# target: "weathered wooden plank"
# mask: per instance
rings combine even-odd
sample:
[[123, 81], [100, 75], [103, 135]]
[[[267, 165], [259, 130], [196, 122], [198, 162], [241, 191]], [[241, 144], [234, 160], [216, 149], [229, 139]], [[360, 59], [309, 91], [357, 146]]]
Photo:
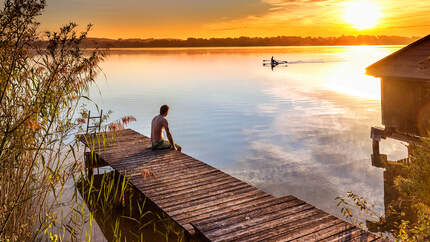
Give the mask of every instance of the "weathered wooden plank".
[[210, 170], [217, 171], [214, 169], [210, 169], [203, 165], [193, 162], [189, 162], [185, 161], [182, 163], [178, 163], [176, 166], [176, 170], [174, 166], [168, 165], [167, 165], [164, 170], [162, 167], [153, 168], [150, 166], [146, 166], [145, 164], [135, 165], [130, 166], [125, 168], [125, 169], [128, 173], [129, 178], [130, 177], [137, 176], [141, 176], [141, 171], [144, 169], [150, 170], [154, 174], [156, 178], [161, 178], [159, 179], [165, 178], [180, 176], [184, 174], [189, 174], [194, 172], [197, 170]]
[[100, 150], [104, 152], [111, 153], [115, 151], [115, 152], [120, 153], [128, 153], [126, 152], [121, 152], [122, 150], [124, 151], [138, 149], [151, 151], [151, 141], [145, 138], [133, 138], [125, 137], [122, 139], [109, 140], [101, 141], [96, 141], [96, 143], [92, 143], [92, 146], [89, 148], [93, 147], [96, 151]]
[[[206, 165], [204, 165], [188, 160], [181, 160], [180, 163], [172, 164], [167, 164], [165, 168], [159, 167], [154, 168], [151, 166], [145, 166], [147, 165], [139, 166], [145, 169], [148, 169], [152, 171], [156, 174], [160, 176], [174, 176], [178, 175], [191, 173], [195, 170], [198, 169], [202, 169], [216, 171], [220, 173], [219, 171]], [[166, 163], [168, 162], [167, 160]]]
[[122, 139], [110, 140], [111, 139], [106, 140], [94, 141], [96, 142], [92, 144], [95, 152], [96, 150], [98, 153], [101, 149], [102, 152], [114, 152], [114, 151], [118, 152], [121, 150], [133, 149], [137, 148], [134, 146], [148, 148], [149, 141], [141, 138], [142, 137], [137, 136], [135, 137], [123, 137]]
[[188, 223], [189, 224], [183, 224], [181, 225], [184, 229], [185, 230], [191, 235], [193, 235], [191, 236], [195, 235], [195, 231], [193, 226], [192, 225]]
[[164, 187], [153, 187], [147, 190], [152, 194], [155, 193], [159, 195], [164, 195], [168, 193], [171, 193], [173, 190], [178, 192], [183, 191], [187, 191], [188, 189], [192, 189], [198, 187], [203, 187], [207, 185], [214, 184], [218, 184], [222, 182], [230, 182], [232, 181], [229, 177], [222, 174], [215, 173], [212, 175], [207, 176], [194, 180], [196, 181], [191, 181], [189, 180], [181, 182], [174, 183], [168, 186], [167, 188], [163, 186]]
[[230, 201], [224, 201], [218, 204], [211, 205], [207, 205], [200, 209], [194, 209], [188, 212], [187, 211], [179, 214], [175, 216], [175, 219], [184, 223], [194, 222], [198, 223], [202, 223], [211, 218], [230, 217], [229, 215], [233, 216], [239, 214], [243, 213], [242, 209], [249, 205], [249, 206], [256, 205], [263, 203], [268, 203], [275, 199], [271, 195], [267, 194], [267, 196], [261, 197], [256, 197], [251, 190], [251, 196], [244, 193], [242, 197], [238, 198], [234, 198]]
[[148, 196], [158, 200], [160, 204], [166, 205], [166, 203], [170, 203], [172, 201], [177, 201], [181, 199], [185, 199], [190, 198], [197, 199], [199, 195], [204, 195], [204, 194], [212, 191], [216, 191], [220, 189], [228, 189], [234, 187], [245, 187], [244, 184], [239, 182], [222, 181], [219, 183], [213, 183], [215, 184], [210, 183], [204, 186], [196, 186], [187, 190], [178, 191], [173, 189], [166, 193], [161, 194], [153, 193], [152, 191], [148, 191]]
[[118, 165], [125, 165], [128, 163], [134, 163], [137, 159], [144, 160], [150, 160], [150, 152], [154, 152], [153, 151], [146, 148], [134, 148], [136, 149], [132, 149], [113, 151], [112, 153], [104, 152], [99, 152], [101, 158], [107, 160], [112, 164], [119, 163]]
[[[264, 198], [268, 196], [268, 195], [260, 192], [260, 191], [247, 188], [244, 189], [236, 190], [229, 192], [222, 193], [217, 195], [202, 198], [197, 200], [191, 201], [186, 203], [176, 204], [169, 206], [164, 207], [164, 210], [174, 212], [181, 215], [187, 214], [190, 216], [189, 212], [195, 212], [201, 214], [203, 209], [205, 208], [218, 206], [219, 207], [225, 207], [226, 202], [233, 201], [237, 202], [242, 200], [243, 201], [249, 199], [248, 195], [249, 196], [253, 196], [255, 199], [260, 198]], [[171, 216], [174, 216], [173, 212]]]
[[[292, 213], [286, 214], [285, 216], [274, 219], [269, 216], [264, 217], [257, 219], [253, 219], [249, 217], [244, 217], [245, 221], [240, 222], [234, 225], [226, 227], [221, 226], [210, 231], [203, 232], [205, 236], [211, 240], [226, 240], [239, 239], [240, 237], [247, 236], [255, 234], [260, 235], [260, 231], [274, 227], [281, 222], [286, 221], [291, 222], [295, 221], [299, 221], [300, 218], [297, 218], [297, 216], [302, 217], [310, 217], [320, 215], [319, 211], [316, 210], [309, 207], [309, 205], [304, 204], [296, 207], [296, 211]], [[202, 228], [196, 227], [200, 230]]]
[[[151, 149], [147, 148], [141, 148], [139, 147], [131, 150], [127, 150], [119, 151], [115, 153], [106, 153], [100, 152], [100, 157], [106, 160], [109, 160], [109, 163], [113, 164], [121, 162], [124, 165], [129, 162], [134, 162], [142, 157], [145, 157], [148, 161], [152, 158], [150, 156], [153, 151]], [[164, 155], [170, 154], [166, 152], [162, 152], [164, 153], [160, 153], [160, 158]], [[156, 159], [155, 155], [153, 158]]]
[[[116, 158], [113, 154], [109, 157], [103, 157], [102, 155], [102, 158], [107, 159], [109, 159], [109, 162], [113, 164], [118, 163], [116, 162], [121, 161], [121, 165], [127, 166], [130, 163], [134, 163], [138, 161], [145, 161], [145, 163], [150, 163], [151, 161], [158, 162], [164, 161], [166, 159], [178, 159], [178, 152], [170, 151], [171, 150], [159, 151], [152, 151], [152, 150], [148, 148], [146, 149], [137, 150], [131, 155], [132, 154], [127, 155], [119, 153], [118, 153]], [[183, 157], [181, 158], [185, 158], [187, 157]]]
[[173, 177], [161, 177], [163, 178], [157, 177], [154, 178], [150, 177], [145, 180], [141, 179], [136, 181], [137, 182], [133, 184], [140, 189], [145, 190], [145, 191], [151, 189], [151, 187], [157, 187], [166, 186], [166, 185], [184, 181], [194, 179], [211, 174], [218, 174], [217, 171], [212, 170], [202, 169], [203, 170], [198, 170], [194, 171], [182, 176], [178, 177], [177, 176]]
[[[267, 216], [254, 219], [251, 218], [242, 222], [226, 227], [221, 227], [208, 232], [204, 232], [205, 236], [214, 241], [223, 241], [238, 240], [243, 237], [246, 237], [250, 235], [254, 235], [258, 238], [263, 234], [261, 232], [275, 227], [280, 224], [284, 224], [285, 229], [286, 228], [298, 227], [310, 220], [328, 217], [329, 215], [318, 210], [307, 204], [303, 204], [283, 212], [284, 213], [271, 214], [275, 216]], [[260, 241], [260, 239], [256, 240], [250, 240], [253, 241]]]
[[162, 196], [170, 194], [173, 195], [179, 195], [184, 193], [188, 193], [191, 190], [197, 189], [202, 190], [212, 187], [219, 186], [223, 184], [227, 184], [235, 182], [234, 180], [224, 177], [226, 176], [221, 176], [217, 174], [219, 176], [215, 176], [211, 178], [206, 178], [204, 181], [203, 179], [198, 182], [191, 183], [189, 182], [180, 183], [167, 187], [164, 189], [161, 187], [155, 189], [153, 188], [149, 190], [148, 191], [148, 195], [151, 195], [153, 197], [158, 196]]
[[202, 198], [210, 196], [212, 196], [223, 193], [237, 190], [246, 189], [252, 190], [252, 187], [250, 187], [246, 184], [237, 183], [230, 185], [227, 186], [217, 187], [216, 187], [205, 190], [196, 190], [191, 192], [176, 196], [172, 198], [166, 197], [165, 198], [159, 197], [157, 199], [157, 203], [161, 206], [168, 206], [174, 204], [179, 204], [184, 202], [184, 200], [188, 201], [188, 202]]
[[[225, 206], [225, 202], [221, 201], [221, 203], [216, 202], [212, 204], [204, 205], [200, 204], [196, 206], [190, 207], [179, 208], [174, 210], [166, 209], [169, 213], [170, 214], [176, 218], [176, 217], [180, 217], [185, 218], [196, 215], [201, 214], [207, 209], [209, 209], [213, 211], [221, 209], [220, 208], [220, 206]], [[242, 189], [235, 191], [243, 194], [251, 192], [253, 193], [256, 191], [252, 191], [254, 190], [247, 188]], [[232, 201], [236, 202], [240, 202], [241, 200], [245, 200], [250, 198], [240, 197], [234, 197]]]
[[124, 162], [125, 166], [128, 166], [133, 167], [133, 165], [137, 165], [140, 167], [153, 170], [166, 169], [170, 169], [180, 167], [184, 165], [201, 166], [209, 167], [205, 164], [201, 162], [196, 161], [195, 159], [182, 157], [181, 159], [177, 158], [174, 156], [166, 156], [164, 157], [160, 157], [157, 159], [151, 160], [147, 159], [144, 157], [135, 161], [127, 163]]
[[[198, 163], [191, 160], [186, 160], [174, 161], [170, 159], [165, 159], [167, 160], [162, 161], [165, 165], [165, 169], [171, 173], [169, 176], [172, 176], [173, 174], [190, 173], [194, 171], [194, 166], [202, 169], [211, 170], [219, 172], [219, 171], [213, 168], [203, 164], [203, 165]], [[153, 163], [147, 163], [140, 161], [135, 162], [137, 163], [127, 165], [125, 168], [131, 171], [130, 175], [138, 174], [143, 169], [148, 169], [161, 174], [165, 173], [167, 175], [163, 170], [163, 167]], [[111, 166], [115, 166], [114, 164]], [[176, 166], [176, 171], [175, 169]]]
[[[295, 228], [291, 230], [286, 230], [281, 226], [274, 228], [270, 231], [264, 232], [264, 239], [270, 241], [303, 241], [317, 240], [319, 237], [315, 236], [312, 239], [308, 237], [305, 240], [304, 235], [318, 235], [322, 231], [329, 232], [324, 230], [325, 228], [330, 227], [344, 227], [342, 221], [333, 216], [330, 217], [327, 217], [323, 219], [319, 220], [308, 221], [306, 224], [302, 224], [302, 226]], [[327, 236], [327, 234], [321, 234], [321, 236]]]
[[193, 162], [189, 162], [185, 161], [181, 164], [177, 164], [176, 166], [168, 165], [165, 168], [161, 167], [152, 168], [145, 165], [141, 165], [136, 167], [130, 167], [131, 171], [129, 175], [130, 177], [133, 176], [138, 176], [140, 175], [142, 170], [145, 169], [150, 170], [156, 177], [160, 177], [160, 178], [164, 177], [179, 176], [185, 173], [185, 174], [190, 173], [197, 169], [215, 170], [213, 169], [209, 169], [205, 166], [201, 164]]
[[141, 135], [141, 134], [131, 129], [121, 129], [123, 130], [113, 131], [102, 132], [95, 134], [86, 134], [78, 135], [78, 137], [81, 141], [81, 142], [85, 143], [85, 141], [91, 138], [96, 137], [106, 136], [109, 137], [118, 137], [127, 136], [135, 134], [137, 134]]
[[[185, 178], [185, 175], [171, 176], [162, 176], [156, 175], [155, 177], [151, 176], [144, 179], [143, 180], [140, 174], [136, 176], [130, 177], [130, 180], [135, 181], [137, 186], [138, 184], [141, 189], [152, 190], [160, 188], [161, 189], [165, 189], [167, 185], [170, 187], [179, 187], [183, 184], [187, 184], [191, 185], [197, 183], [191, 178], [197, 179], [201, 179], [198, 181], [203, 181], [213, 179], [221, 175], [217, 172], [204, 169], [200, 170], [200, 168], [196, 168], [195, 171], [198, 171], [198, 173], [188, 173]], [[201, 173], [205, 173], [205, 176], [195, 176]]]
[[323, 239], [321, 241], [327, 242], [342, 241], [371, 241], [373, 240], [377, 237], [356, 227], [354, 227], [347, 230], [342, 231], [339, 233]]
[[133, 133], [127, 134], [125, 133], [129, 130], [126, 130], [119, 132], [118, 135], [112, 136], [112, 133], [107, 134], [103, 135], [98, 135], [97, 137], [93, 136], [81, 136], [79, 137], [80, 141], [84, 143], [87, 146], [97, 148], [102, 147], [119, 145], [124, 142], [129, 142], [135, 140], [141, 140], [147, 142], [149, 141], [146, 139], [142, 139], [142, 135], [138, 133]]
[[[149, 191], [154, 188], [164, 188], [170, 185], [176, 184], [174, 180], [169, 179], [163, 180], [155, 178], [151, 179], [148, 179], [144, 181], [138, 180], [138, 183], [135, 184], [136, 187], [142, 191]], [[200, 176], [200, 175], [204, 175], [213, 177], [219, 174], [215, 173], [217, 172], [207, 171], [203, 171], [201, 172], [192, 174], [188, 176], [186, 177], [190, 179], [201, 177]], [[179, 177], [177, 183], [183, 182], [187, 180]]]
[[364, 230], [360, 229], [359, 228], [359, 233], [357, 230], [355, 233], [351, 233], [353, 234], [351, 241], [369, 241], [369, 242], [374, 240], [378, 237], [377, 236]]
[[193, 222], [203, 226], [214, 223], [214, 222], [230, 218], [236, 216], [251, 213], [258, 209], [262, 209], [277, 205], [283, 203], [292, 201], [298, 199], [292, 196], [287, 196], [280, 198], [275, 198], [270, 195], [265, 199], [263, 198], [259, 199], [254, 197], [246, 202], [242, 203], [236, 203], [224, 205], [223, 206], [224, 209], [229, 212], [226, 213], [222, 210], [216, 214], [210, 214], [210, 218], [203, 219], [193, 218]]
[[215, 210], [207, 209], [207, 207], [201, 210], [201, 214], [188, 218], [184, 219], [177, 217], [178, 221], [182, 222], [187, 223], [191, 222], [199, 224], [203, 226], [206, 224], [216, 221], [251, 212], [257, 209], [268, 207], [281, 203], [278, 199], [268, 194], [263, 197], [256, 197], [252, 195], [250, 196], [248, 195], [239, 200], [235, 199], [225, 204], [220, 204], [219, 209]]
[[105, 158], [108, 157], [112, 159], [115, 159], [123, 157], [127, 155], [127, 152], [132, 152], [147, 150], [147, 146], [145, 141], [140, 145], [135, 142], [126, 142], [128, 143], [123, 145], [125, 146], [123, 147], [117, 144], [115, 145], [106, 146], [94, 147], [90, 147], [89, 151], [92, 152], [96, 153], [101, 156]]
[[[334, 220], [330, 223], [328, 223], [324, 224], [324, 228], [322, 228], [316, 231], [306, 234], [302, 234], [298, 233], [289, 235], [294, 238], [294, 240], [301, 241], [314, 241], [320, 239], [326, 238], [339, 233], [343, 231], [348, 230], [354, 227], [354, 226], [343, 221], [339, 219], [335, 220]], [[293, 237], [296, 236], [299, 235], [299, 237]]]
[[120, 163], [127, 165], [126, 166], [130, 163], [135, 163], [138, 161], [143, 162], [141, 161], [145, 161], [142, 164], [150, 166], [165, 165], [171, 165], [179, 163], [181, 163], [181, 161], [185, 161], [205, 164], [203, 163], [198, 161], [191, 157], [181, 156], [178, 152], [168, 151], [170, 152], [160, 153], [150, 153], [155, 151], [148, 151], [150, 152], [144, 154], [141, 156], [129, 157], [125, 160]]
[[263, 240], [272, 241], [290, 241], [294, 240], [292, 235], [305, 234], [312, 230], [320, 224], [329, 223], [337, 220], [335, 217], [321, 211], [318, 213], [316, 213], [308, 217], [295, 220], [291, 222], [283, 223], [282, 221], [271, 228], [267, 228], [259, 231], [250, 236], [248, 235], [235, 238], [235, 240], [240, 241], [253, 241], [255, 238], [259, 241]]
[[[227, 231], [231, 232], [233, 231], [232, 229], [236, 226], [242, 226], [241, 223], [248, 224], [252, 220], [258, 221], [262, 220], [272, 219], [266, 215], [272, 215], [274, 211], [286, 211], [291, 208], [299, 209], [308, 209], [313, 207], [297, 199], [296, 199], [281, 203], [268, 207], [261, 208], [248, 213], [242, 214], [225, 219], [221, 219], [216, 221], [212, 221], [209, 225], [207, 222], [203, 229], [199, 229], [203, 232], [206, 232], [217, 229], [221, 227], [224, 229], [230, 229]], [[291, 214], [288, 211], [287, 214]], [[308, 205], [304, 206], [301, 205]]]
[[[171, 176], [175, 174], [180, 174], [185, 172], [190, 173], [196, 168], [204, 168], [210, 170], [217, 170], [212, 168], [208, 168], [207, 165], [193, 161], [188, 159], [180, 160], [167, 159], [159, 162], [164, 163], [164, 166], [159, 165], [154, 162], [148, 163], [138, 160], [134, 163], [130, 163], [124, 166], [120, 166], [124, 169], [128, 171], [128, 176], [136, 176], [140, 175], [141, 171], [144, 169], [150, 170], [159, 176], [166, 175]], [[112, 163], [112, 167], [118, 167], [118, 166]]]
[[370, 241], [373, 242], [387, 242], [392, 241], [390, 239], [382, 237], [379, 237], [375, 235], [376, 238]]

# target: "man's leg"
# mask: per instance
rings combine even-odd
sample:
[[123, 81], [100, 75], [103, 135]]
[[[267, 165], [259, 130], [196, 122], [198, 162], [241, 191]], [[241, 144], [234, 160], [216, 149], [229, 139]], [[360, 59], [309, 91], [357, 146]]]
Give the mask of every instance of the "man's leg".
[[[172, 147], [172, 145], [168, 142], [170, 141], [163, 140], [161, 141], [160, 142], [160, 143], [153, 147], [153, 150], [158, 150], [171, 149]], [[180, 151], [182, 150], [182, 147], [180, 145], [176, 144], [175, 145], [177, 150]]]
[[162, 140], [151, 148], [154, 150], [161, 150], [170, 149], [171, 147], [171, 146], [168, 141]]

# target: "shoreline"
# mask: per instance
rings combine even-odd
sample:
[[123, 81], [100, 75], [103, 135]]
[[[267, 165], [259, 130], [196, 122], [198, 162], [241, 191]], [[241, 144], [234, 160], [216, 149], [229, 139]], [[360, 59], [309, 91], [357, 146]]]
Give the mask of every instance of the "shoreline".
[[270, 49], [293, 48], [298, 48], [303, 47], [301, 48], [318, 47], [334, 47], [332, 48], [339, 47], [373, 47], [371, 46], [378, 47], [399, 47], [408, 45], [406, 44], [382, 44], [380, 45], [374, 44], [372, 45], [299, 45], [277, 46], [194, 46], [188, 47], [180, 46], [174, 47], [170, 46], [162, 47], [82, 47], [83, 50], [94, 50], [98, 49], [111, 51], [120, 50], [146, 50], [169, 49], [252, 49]]

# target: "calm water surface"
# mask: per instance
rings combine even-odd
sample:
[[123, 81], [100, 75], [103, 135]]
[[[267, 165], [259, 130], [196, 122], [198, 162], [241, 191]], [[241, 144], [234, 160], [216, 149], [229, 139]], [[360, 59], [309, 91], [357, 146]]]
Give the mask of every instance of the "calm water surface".
[[[360, 46], [356, 47], [292, 47], [268, 48], [150, 49], [113, 50], [102, 65], [104, 72], [97, 81], [97, 90], [92, 90], [92, 95], [103, 109], [113, 111], [112, 120], [127, 115], [134, 115], [138, 120], [128, 127], [150, 136], [150, 122], [162, 104], [168, 104], [172, 107], [168, 117], [175, 141], [183, 146], [184, 152], [276, 196], [291, 194], [335, 215], [340, 215], [334, 198], [351, 190], [365, 197], [382, 212], [384, 208], [384, 195], [383, 170], [372, 166], [370, 160], [371, 150], [370, 126], [381, 126], [380, 93], [380, 83], [378, 79], [365, 75], [365, 67], [400, 48], [400, 46]], [[392, 160], [406, 157], [406, 148], [401, 143], [388, 140], [382, 142], [381, 150]], [[289, 66], [279, 66], [273, 69], [262, 66], [262, 60], [272, 57], [290, 62]]]

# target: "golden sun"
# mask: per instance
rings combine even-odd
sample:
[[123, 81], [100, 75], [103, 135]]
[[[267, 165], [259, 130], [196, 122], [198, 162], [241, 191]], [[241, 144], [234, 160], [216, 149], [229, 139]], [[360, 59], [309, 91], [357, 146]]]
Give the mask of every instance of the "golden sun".
[[379, 5], [375, 2], [370, 0], [355, 0], [357, 1], [346, 2], [345, 5], [344, 20], [355, 28], [361, 30], [367, 29], [375, 27], [378, 23], [382, 15]]

